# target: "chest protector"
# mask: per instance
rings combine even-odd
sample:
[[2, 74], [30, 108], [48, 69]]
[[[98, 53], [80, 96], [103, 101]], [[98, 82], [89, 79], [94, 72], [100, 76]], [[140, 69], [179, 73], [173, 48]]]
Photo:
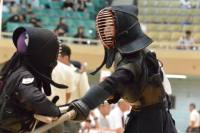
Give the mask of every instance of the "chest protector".
[[126, 87], [119, 90], [123, 90], [118, 92], [122, 98], [126, 101], [130, 103], [132, 103], [133, 108], [141, 108], [147, 106], [152, 105], [163, 102], [165, 98], [165, 92], [162, 83], [162, 73], [161, 68], [156, 58], [153, 53], [146, 48], [145, 49], [129, 55], [122, 55], [118, 52], [115, 57], [114, 64], [115, 62], [115, 70], [124, 69], [129, 70], [133, 75], [133, 79], [125, 86]]

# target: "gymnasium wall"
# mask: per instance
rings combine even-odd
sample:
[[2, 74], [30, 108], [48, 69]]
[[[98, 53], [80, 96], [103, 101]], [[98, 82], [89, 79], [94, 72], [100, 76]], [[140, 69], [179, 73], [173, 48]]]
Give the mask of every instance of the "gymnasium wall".
[[[162, 61], [164, 64], [164, 69], [167, 74], [174, 74], [189, 75], [193, 75], [200, 76], [200, 52], [198, 51], [175, 50], [158, 49], [152, 48], [151, 48], [151, 50], [154, 50], [157, 54], [158, 59]], [[88, 70], [93, 70], [97, 67], [99, 66], [103, 59], [104, 55], [104, 51], [102, 47], [100, 46], [79, 45], [77, 45], [67, 44], [71, 47], [72, 53], [71, 60], [76, 60], [82, 62], [87, 62], [88, 64]], [[0, 63], [5, 61], [7, 60], [11, 57], [15, 50], [11, 39], [0, 39]], [[113, 71], [113, 68], [109, 70]]]

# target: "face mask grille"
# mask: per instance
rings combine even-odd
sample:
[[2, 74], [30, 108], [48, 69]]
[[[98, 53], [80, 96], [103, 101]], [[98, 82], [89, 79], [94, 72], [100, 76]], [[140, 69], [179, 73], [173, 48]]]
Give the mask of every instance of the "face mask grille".
[[104, 10], [101, 10], [97, 16], [96, 23], [97, 31], [101, 41], [103, 45], [107, 48], [109, 48], [113, 46], [114, 44], [114, 40], [111, 39], [114, 37], [115, 33], [115, 27], [114, 18], [113, 14], [109, 11], [105, 10], [107, 9], [102, 9]]

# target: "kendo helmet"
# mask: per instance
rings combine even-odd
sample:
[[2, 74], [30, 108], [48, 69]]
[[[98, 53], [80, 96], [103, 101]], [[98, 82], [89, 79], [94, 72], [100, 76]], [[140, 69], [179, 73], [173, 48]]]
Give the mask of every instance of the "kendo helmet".
[[92, 73], [90, 74], [94, 74], [97, 72], [106, 64], [106, 68], [110, 68], [112, 65], [116, 52], [120, 52], [121, 55], [131, 54], [138, 51], [143, 49], [149, 45], [153, 42], [153, 40], [143, 33], [141, 29], [140, 25], [138, 21], [138, 9], [136, 6], [132, 5], [124, 5], [120, 6], [113, 6], [107, 7], [101, 10], [98, 14], [96, 20], [96, 26], [99, 37], [104, 47], [105, 51], [105, 55], [104, 60], [99, 68], [98, 68]]
[[57, 59], [59, 56], [62, 48], [61, 43], [57, 37], [51, 30], [33, 27], [18, 27], [13, 33], [13, 42], [17, 50], [16, 54], [20, 56], [20, 61], [23, 61], [31, 71], [39, 77], [42, 81], [42, 86], [46, 95], [51, 95], [51, 89], [50, 84], [54, 85], [55, 87], [62, 88], [67, 88], [67, 86], [55, 83], [51, 78], [51, 74], [53, 69], [57, 64]]

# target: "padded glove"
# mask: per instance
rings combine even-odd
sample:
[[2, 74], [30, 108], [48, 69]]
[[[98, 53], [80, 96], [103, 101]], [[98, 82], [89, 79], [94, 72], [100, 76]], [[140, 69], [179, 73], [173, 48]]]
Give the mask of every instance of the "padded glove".
[[88, 105], [80, 99], [81, 100], [72, 101], [69, 105], [69, 107], [67, 111], [74, 110], [76, 111], [76, 115], [72, 118], [74, 121], [81, 122], [87, 119], [88, 115], [89, 115], [90, 109]]

